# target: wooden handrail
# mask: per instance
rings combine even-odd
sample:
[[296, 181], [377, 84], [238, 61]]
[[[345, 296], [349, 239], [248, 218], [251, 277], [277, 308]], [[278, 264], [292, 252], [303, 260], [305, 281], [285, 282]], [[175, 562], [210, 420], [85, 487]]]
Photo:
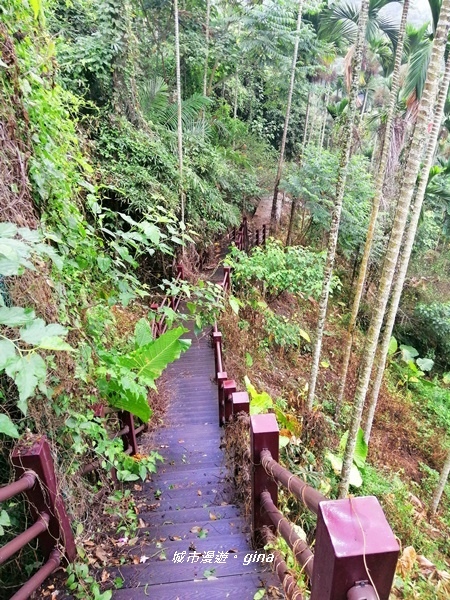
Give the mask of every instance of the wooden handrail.
[[298, 536], [293, 528], [291, 522], [276, 508], [268, 491], [264, 491], [261, 495], [261, 508], [269, 517], [276, 531], [280, 534], [290, 547], [298, 563], [303, 566], [305, 572], [311, 580], [313, 569], [313, 554], [307, 543]]

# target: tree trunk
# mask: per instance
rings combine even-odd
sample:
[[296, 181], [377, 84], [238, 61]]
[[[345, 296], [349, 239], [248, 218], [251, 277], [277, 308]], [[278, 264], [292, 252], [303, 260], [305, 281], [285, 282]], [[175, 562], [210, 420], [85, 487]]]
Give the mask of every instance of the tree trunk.
[[290, 84], [288, 94], [285, 120], [283, 134], [281, 144], [277, 173], [275, 181], [272, 204], [270, 226], [270, 232], [272, 235], [276, 233], [277, 225], [277, 214], [278, 190], [282, 174], [285, 150], [288, 129], [290, 117], [293, 92], [294, 88], [296, 68], [298, 54], [300, 27], [301, 29], [302, 10], [304, 0], [299, 0], [298, 5], [298, 12], [295, 43], [291, 70]]
[[444, 464], [441, 472], [439, 482], [434, 494], [433, 497], [431, 509], [431, 513], [432, 515], [436, 514], [439, 503], [447, 482], [450, 471], [450, 449], [449, 451]]
[[304, 156], [307, 145], [308, 126], [309, 124], [310, 112], [311, 92], [309, 89], [306, 108], [305, 118], [305, 122], [304, 126], [302, 146], [300, 160], [300, 164], [303, 160], [303, 156]]
[[346, 496], [348, 491], [350, 472], [352, 466], [357, 434], [359, 429], [379, 335], [386, 308], [410, 205], [420, 167], [420, 163], [423, 152], [423, 144], [429, 120], [429, 113], [433, 106], [436, 95], [436, 90], [450, 25], [450, 0], [443, 0], [441, 10], [439, 25], [436, 32], [423, 95], [421, 99], [411, 148], [405, 168], [398, 202], [389, 243], [386, 253], [378, 291], [369, 330], [367, 334], [359, 370], [359, 376], [354, 401], [354, 407], [343, 462], [339, 492], [341, 498]]
[[325, 112], [324, 116], [323, 123], [321, 130], [320, 140], [319, 147], [321, 150], [323, 147], [325, 134], [328, 115], [327, 107], [329, 95], [327, 91], [325, 98]]
[[426, 153], [421, 171], [413, 209], [410, 214], [410, 221], [406, 232], [402, 250], [397, 268], [397, 272], [383, 333], [377, 352], [376, 363], [376, 371], [371, 390], [369, 406], [364, 429], [365, 442], [369, 441], [380, 388], [386, 363], [389, 345], [402, 292], [421, 212], [430, 170], [434, 160], [438, 138], [441, 126], [450, 80], [450, 59], [448, 57], [445, 68], [444, 77], [441, 83], [438, 99], [434, 111], [433, 124], [427, 146]]
[[206, 45], [205, 52], [205, 63], [204, 67], [203, 88], [203, 96], [207, 96], [207, 79], [208, 67], [209, 51], [210, 29], [210, 7], [211, 5], [210, 0], [207, 0], [206, 9], [205, 32], [205, 41]]
[[181, 76], [180, 59], [179, 17], [178, 6], [178, 0], [174, 0], [175, 35], [176, 72], [177, 104], [178, 136], [178, 151], [179, 173], [180, 182], [179, 183], [181, 222], [184, 226], [185, 218], [185, 195], [183, 181], [183, 141], [182, 118]]
[[351, 316], [346, 335], [344, 351], [335, 410], [337, 418], [339, 417], [341, 405], [343, 400], [355, 328], [370, 256], [380, 204], [382, 198], [386, 167], [389, 155], [392, 134], [392, 130], [398, 94], [400, 69], [403, 52], [407, 17], [409, 5], [409, 0], [404, 0], [403, 8], [398, 41], [395, 57], [394, 69], [392, 79], [392, 85], [387, 116], [386, 127], [379, 168], [377, 173], [374, 196], [364, 250], [361, 262], [352, 307]]
[[361, 66], [369, 4], [369, 0], [363, 0], [360, 10], [357, 41], [352, 63], [352, 78], [347, 115], [342, 135], [343, 142], [336, 186], [336, 199], [333, 209], [328, 240], [327, 254], [321, 298], [319, 304], [319, 314], [310, 375], [307, 406], [310, 411], [313, 406], [320, 359], [322, 340], [326, 317], [329, 293], [336, 251], [342, 205], [344, 195], [350, 155], [353, 123], [356, 112], [356, 102], [358, 90], [359, 76]]
[[287, 246], [291, 245], [292, 237], [293, 225], [298, 201], [297, 198], [292, 198], [291, 210], [287, 236], [286, 241], [286, 246]]

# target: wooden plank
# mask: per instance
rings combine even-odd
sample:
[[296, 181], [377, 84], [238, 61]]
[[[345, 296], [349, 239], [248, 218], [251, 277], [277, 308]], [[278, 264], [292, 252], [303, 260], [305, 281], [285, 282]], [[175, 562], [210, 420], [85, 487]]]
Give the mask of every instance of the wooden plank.
[[[193, 508], [182, 511], [176, 510], [169, 510], [156, 512], [143, 512], [138, 515], [147, 526], [164, 523], [168, 524], [179, 523], [185, 521], [210, 520], [214, 520], [233, 518], [239, 518], [240, 512], [236, 506], [231, 505], [219, 506], [208, 508]], [[210, 514], [214, 515], [215, 519], [211, 519]]]
[[192, 585], [188, 589], [185, 582], [156, 585], [148, 588], [142, 587], [134, 588], [133, 590], [123, 589], [113, 593], [113, 600], [148, 600], [152, 598], [156, 600], [224, 600], [228, 598], [239, 598], [239, 600], [253, 600], [255, 593], [266, 585], [273, 585], [276, 581], [273, 575], [264, 573], [260, 575], [238, 575], [208, 580], [204, 578], [199, 580], [194, 580]]
[[[119, 577], [125, 580], [125, 585], [130, 588], [166, 583], [185, 582], [195, 585], [194, 580], [204, 578], [203, 573], [207, 570], [215, 569], [214, 575], [219, 578], [235, 575], [250, 574], [256, 575], [264, 571], [265, 567], [264, 563], [251, 562], [245, 566], [243, 562], [245, 553], [240, 553], [239, 558], [228, 558], [226, 564], [207, 564], [199, 562], [194, 564], [184, 562], [180, 564], [169, 561], [155, 563], [134, 565], [124, 565], [106, 569], [112, 579]], [[151, 599], [159, 600], [157, 596], [149, 594]], [[189, 588], [186, 584], [185, 588], [187, 593]]]

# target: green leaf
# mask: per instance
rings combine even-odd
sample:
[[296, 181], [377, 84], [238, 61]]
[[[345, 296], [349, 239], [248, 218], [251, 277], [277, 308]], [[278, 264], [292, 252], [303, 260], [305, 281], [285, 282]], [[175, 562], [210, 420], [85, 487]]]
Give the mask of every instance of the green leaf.
[[279, 448], [281, 449], [285, 447], [289, 444], [290, 440], [291, 439], [287, 436], [280, 435], [279, 438]]
[[416, 361], [417, 364], [421, 370], [427, 372], [427, 371], [431, 371], [434, 365], [434, 361], [432, 359], [426, 358], [417, 358]]
[[[341, 457], [335, 455], [330, 452], [325, 453], [325, 458], [330, 462], [334, 472], [338, 475], [341, 474], [343, 461]], [[353, 464], [351, 469], [349, 482], [351, 486], [356, 487], [361, 487], [363, 481], [360, 473], [357, 467]]]
[[11, 526], [11, 523], [9, 515], [5, 510], [2, 510], [0, 514], [0, 524], [1, 526], [6, 527]]
[[364, 440], [364, 433], [360, 427], [357, 434], [355, 450], [353, 458], [353, 462], [355, 463], [358, 468], [363, 468], [367, 457], [368, 450], [368, 446]]
[[251, 383], [248, 377], [245, 375], [244, 380], [247, 391], [250, 395], [251, 400], [250, 403], [250, 415], [266, 413], [270, 408], [273, 408], [273, 400], [267, 392], [263, 392], [259, 393]]
[[299, 331], [300, 336], [305, 339], [309, 344], [311, 341], [309, 334], [307, 332], [300, 328]]
[[9, 339], [0, 340], [0, 370], [4, 369], [8, 361], [16, 355], [16, 348], [14, 344]]
[[401, 345], [400, 347], [402, 355], [402, 360], [406, 362], [408, 362], [413, 359], [419, 355], [419, 352], [414, 348], [410, 346], [406, 345]]
[[152, 332], [151, 327], [147, 319], [142, 318], [136, 323], [134, 332], [135, 340], [136, 347], [141, 347], [146, 345], [152, 342], [153, 340]]
[[36, 387], [45, 383], [47, 374], [46, 365], [40, 354], [32, 353], [23, 357], [17, 356], [9, 360], [5, 368], [5, 372], [14, 380], [19, 392], [19, 401], [17, 405], [24, 415], [27, 416], [27, 399], [33, 395]]
[[443, 374], [443, 383], [446, 384], [450, 384], [450, 372], [447, 372]]
[[122, 410], [128, 411], [140, 418], [144, 423], [148, 422], [152, 413], [148, 401], [146, 388], [135, 382], [130, 376], [124, 375], [118, 378], [114, 378], [109, 381], [103, 379], [98, 382], [99, 389], [107, 398], [111, 405]]
[[33, 310], [28, 308], [14, 307], [0, 307], [0, 325], [5, 325], [9, 327], [13, 327], [22, 326], [30, 323], [36, 318]]
[[208, 569], [203, 572], [203, 576], [207, 579], [209, 579], [214, 578], [216, 570], [217, 569], [211, 568], [213, 569]]
[[0, 224], [0, 237], [6, 238], [10, 238], [14, 237], [17, 233], [18, 230], [16, 225], [14, 223], [8, 222], [3, 222], [1, 223]]
[[265, 596], [265, 589], [259, 589], [254, 595], [253, 600], [262, 600]]
[[388, 348], [388, 355], [392, 356], [396, 352], [398, 348], [398, 344], [396, 339], [393, 335], [390, 339], [389, 345]]
[[76, 350], [61, 338], [56, 336], [50, 336], [52, 337], [47, 337], [42, 340], [37, 347], [37, 348], [41, 349], [59, 351], [74, 351]]
[[[17, 428], [8, 416], [4, 414], [0, 414], [0, 433], [1, 433], [13, 438], [19, 438], [19, 434]], [[1, 525], [5, 525], [5, 523], [1, 523], [1, 518], [0, 521]]]
[[240, 306], [240, 302], [239, 301], [235, 296], [230, 295], [228, 299], [229, 299], [229, 303], [231, 308], [236, 315], [238, 315]]
[[35, 319], [35, 320], [20, 331], [20, 338], [27, 343], [36, 346], [40, 345], [45, 339], [54, 338], [60, 336], [65, 336], [67, 333], [67, 329], [58, 324], [52, 324], [46, 325], [44, 320], [40, 318]]
[[250, 368], [253, 366], [253, 359], [251, 355], [247, 352], [246, 351], [245, 363], [246, 361], [246, 366]]
[[188, 349], [191, 343], [191, 340], [181, 340], [178, 338], [188, 330], [182, 327], [178, 327], [170, 330], [148, 344], [139, 348], [127, 356], [123, 357], [118, 360], [118, 364], [131, 370], [136, 373], [139, 379], [146, 384], [153, 383], [155, 379], [159, 377], [168, 364], [178, 359], [182, 352]]
[[37, 20], [39, 16], [41, 9], [41, 0], [30, 0], [30, 4], [33, 10], [34, 15], [34, 19]]

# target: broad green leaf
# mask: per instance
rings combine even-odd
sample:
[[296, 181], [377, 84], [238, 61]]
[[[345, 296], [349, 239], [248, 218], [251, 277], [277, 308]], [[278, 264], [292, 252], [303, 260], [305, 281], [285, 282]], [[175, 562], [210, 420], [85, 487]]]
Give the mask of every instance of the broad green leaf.
[[328, 360], [323, 360], [320, 362], [320, 366], [322, 366], [324, 368], [329, 368], [330, 366], [330, 364]]
[[152, 332], [151, 327], [147, 319], [143, 318], [136, 322], [134, 333], [135, 337], [135, 341], [136, 347], [141, 347], [146, 345], [152, 342], [153, 340]]
[[414, 348], [410, 346], [406, 345], [401, 345], [400, 347], [402, 355], [402, 359], [406, 362], [408, 362], [413, 359], [419, 355], [419, 352]]
[[119, 359], [118, 364], [131, 370], [145, 383], [149, 384], [159, 377], [168, 364], [178, 359], [182, 352], [186, 350], [191, 345], [191, 340], [179, 340], [180, 336], [184, 334], [187, 330], [182, 327], [178, 327], [170, 330], [148, 344], [139, 348], [125, 357]]
[[20, 331], [20, 338], [27, 343], [38, 346], [46, 339], [67, 335], [67, 329], [58, 324], [52, 324], [46, 325], [44, 320], [40, 318], [35, 319], [35, 320]]
[[35, 353], [31, 353], [23, 357], [17, 356], [9, 360], [5, 368], [5, 372], [14, 380], [19, 392], [19, 401], [17, 405], [24, 415], [27, 416], [27, 401], [33, 394], [36, 387], [45, 383], [47, 374], [46, 365], [44, 361], [40, 355]]
[[0, 524], [1, 526], [6, 527], [11, 526], [11, 523], [9, 515], [5, 510], [2, 510], [0, 514]]
[[240, 303], [238, 299], [234, 296], [230, 295], [229, 298], [229, 302], [230, 306], [235, 314], [238, 315], [240, 306]]
[[450, 372], [447, 372], [443, 374], [443, 383], [446, 384], [450, 384]]
[[0, 340], [0, 370], [4, 369], [8, 361], [13, 358], [16, 354], [16, 348], [14, 344], [9, 339]]
[[353, 458], [353, 462], [355, 463], [358, 468], [363, 468], [367, 457], [368, 450], [368, 446], [364, 440], [364, 433], [360, 427], [357, 434], [355, 450]]
[[31, 323], [36, 318], [33, 310], [28, 308], [14, 307], [0, 307], [0, 325], [5, 325], [9, 327], [13, 327], [22, 326]]
[[273, 400], [267, 392], [263, 392], [259, 393], [256, 389], [251, 383], [248, 377], [245, 375], [244, 380], [248, 394], [249, 393], [251, 401], [250, 402], [250, 414], [260, 414], [265, 413], [271, 408], [273, 408]]
[[261, 600], [266, 596], [266, 592], [265, 589], [259, 589], [254, 595], [253, 600]]
[[18, 230], [16, 225], [14, 223], [8, 222], [4, 222], [0, 223], [0, 237], [7, 238], [11, 238], [15, 236]]
[[56, 336], [51, 336], [43, 339], [39, 344], [37, 348], [41, 349], [59, 351], [75, 351], [74, 348], [61, 338]]
[[[0, 433], [15, 438], [19, 438], [19, 434], [17, 429], [13, 422], [11, 421], [10, 417], [4, 414], [0, 414]], [[0, 524], [5, 525], [4, 522]], [[7, 526], [9, 523], [6, 524]], [[0, 521], [1, 523], [1, 518]]]
[[[335, 455], [330, 452], [325, 453], [325, 458], [330, 462], [332, 467], [335, 474], [340, 475], [342, 470], [342, 466], [343, 462], [341, 457]], [[350, 485], [357, 488], [361, 487], [363, 481], [360, 473], [357, 467], [353, 464], [351, 469], [349, 481]]]
[[250, 368], [253, 366], [253, 359], [250, 353], [246, 352], [246, 358], [245, 356], [246, 366]]
[[114, 399], [114, 406], [130, 412], [140, 418], [145, 423], [149, 421], [151, 414], [151, 410], [148, 402], [146, 389], [132, 380], [131, 378], [125, 376], [120, 379], [120, 383], [123, 393]]
[[159, 245], [161, 238], [161, 233], [159, 228], [155, 225], [145, 221], [138, 224], [138, 226], [152, 243], [157, 246]]
[[427, 371], [431, 371], [434, 365], [434, 361], [432, 359], [426, 358], [417, 358], [416, 361], [417, 364], [421, 370], [427, 372]]
[[390, 339], [389, 345], [388, 348], [388, 355], [394, 355], [398, 348], [398, 344], [396, 339], [393, 335]]

